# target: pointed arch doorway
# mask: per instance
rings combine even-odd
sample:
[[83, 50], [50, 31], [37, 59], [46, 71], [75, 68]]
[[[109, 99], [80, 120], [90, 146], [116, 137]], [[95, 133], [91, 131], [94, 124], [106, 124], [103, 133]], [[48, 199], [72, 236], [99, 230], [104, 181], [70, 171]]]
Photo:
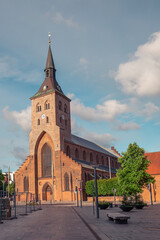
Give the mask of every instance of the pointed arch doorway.
[[53, 198], [53, 193], [51, 184], [47, 182], [47, 183], [44, 184], [42, 191], [42, 200], [45, 201], [51, 201]]

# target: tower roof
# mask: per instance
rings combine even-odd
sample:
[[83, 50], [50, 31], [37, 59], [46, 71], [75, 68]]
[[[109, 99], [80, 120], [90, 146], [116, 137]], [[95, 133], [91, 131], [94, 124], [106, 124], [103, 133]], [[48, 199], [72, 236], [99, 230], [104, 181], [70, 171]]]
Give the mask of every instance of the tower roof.
[[[51, 48], [50, 44], [49, 45], [48, 53], [47, 57], [46, 66], [44, 70], [45, 72], [45, 79], [41, 86], [39, 90], [31, 99], [45, 94], [56, 90], [62, 94], [63, 94], [63, 92], [61, 88], [56, 80], [56, 76], [55, 73], [56, 71], [53, 59]], [[50, 40], [49, 42], [50, 43]]]
[[50, 45], [49, 44], [48, 54], [46, 64], [46, 68], [44, 69], [55, 69], [56, 71], [54, 64], [52, 53]]

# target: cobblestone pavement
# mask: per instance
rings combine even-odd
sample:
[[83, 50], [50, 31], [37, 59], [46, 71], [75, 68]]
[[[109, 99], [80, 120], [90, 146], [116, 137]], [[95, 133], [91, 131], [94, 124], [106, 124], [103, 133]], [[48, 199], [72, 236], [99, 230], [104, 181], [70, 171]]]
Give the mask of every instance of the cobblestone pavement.
[[22, 216], [17, 219], [11, 220], [5, 220], [3, 224], [0, 224], [0, 240], [34, 240], [65, 240], [93, 240], [97, 239], [94, 236], [79, 217], [71, 206], [66, 207], [64, 206], [53, 206], [49, 205], [43, 207], [43, 210], [36, 211], [31, 213], [26, 216]]
[[[100, 210], [100, 217], [101, 218], [97, 219], [93, 215], [92, 207], [90, 206], [85, 206], [82, 208], [76, 208], [75, 206], [76, 211], [83, 217], [92, 228], [94, 231], [98, 233], [101, 238], [101, 239], [116, 240], [160, 240], [160, 205], [153, 205], [155, 206], [150, 206], [143, 208], [145, 209], [139, 210], [133, 209], [132, 211], [123, 213], [121, 209], [117, 207], [104, 210]], [[107, 213], [111, 213], [112, 212], [118, 212], [130, 216], [130, 219], [128, 220], [128, 224], [116, 224], [113, 222], [108, 220]]]

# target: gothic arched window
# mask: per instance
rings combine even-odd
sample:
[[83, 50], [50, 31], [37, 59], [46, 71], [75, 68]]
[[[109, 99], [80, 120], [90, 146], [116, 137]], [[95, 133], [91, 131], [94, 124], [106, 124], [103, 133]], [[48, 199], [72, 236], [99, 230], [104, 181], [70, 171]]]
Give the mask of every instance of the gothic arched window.
[[46, 70], [46, 77], [49, 77], [49, 70]]
[[101, 160], [101, 164], [104, 165], [104, 157], [102, 155]]
[[79, 159], [79, 153], [77, 148], [76, 147], [75, 154], [75, 158], [78, 159]]
[[70, 147], [68, 145], [66, 148], [66, 155], [70, 157]]
[[69, 176], [66, 172], [64, 175], [64, 189], [65, 191], [69, 191]]
[[47, 100], [45, 103], [44, 109], [45, 107], [45, 110], [50, 109], [50, 104]]
[[67, 113], [67, 105], [65, 103], [64, 108], [64, 112]]
[[99, 158], [97, 154], [96, 157], [96, 163], [99, 164]]
[[87, 161], [86, 160], [86, 153], [87, 152], [83, 151], [83, 160]]
[[60, 100], [58, 106], [60, 111], [61, 109], [62, 111], [62, 102]]
[[106, 165], [109, 166], [109, 161], [107, 156], [106, 159]]
[[36, 106], [36, 112], [40, 112], [41, 110], [41, 105], [38, 103]]
[[49, 177], [51, 176], [52, 162], [52, 152], [50, 146], [46, 143], [45, 143], [42, 148], [41, 152], [42, 166], [42, 177]]
[[29, 182], [28, 177], [25, 176], [24, 179], [24, 192], [28, 192], [29, 190]]
[[93, 155], [94, 154], [90, 153], [90, 162], [93, 162]]

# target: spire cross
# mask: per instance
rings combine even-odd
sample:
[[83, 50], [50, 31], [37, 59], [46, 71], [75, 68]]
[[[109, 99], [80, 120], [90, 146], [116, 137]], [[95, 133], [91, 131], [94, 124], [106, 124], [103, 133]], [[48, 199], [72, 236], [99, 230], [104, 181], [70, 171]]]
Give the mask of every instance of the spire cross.
[[51, 41], [51, 33], [49, 31], [48, 38], [49, 36], [49, 41], [48, 41], [50, 45]]

